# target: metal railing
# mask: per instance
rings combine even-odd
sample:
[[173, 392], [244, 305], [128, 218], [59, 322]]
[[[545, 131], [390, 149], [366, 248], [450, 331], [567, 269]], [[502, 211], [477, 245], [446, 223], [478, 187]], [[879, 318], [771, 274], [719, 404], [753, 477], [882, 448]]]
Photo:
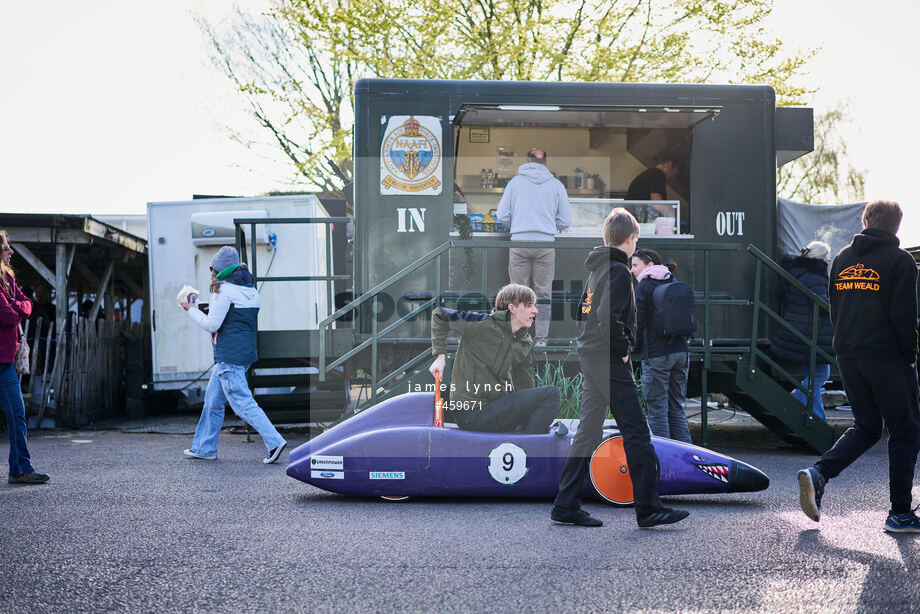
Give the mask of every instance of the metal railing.
[[[346, 217], [308, 217], [306, 218], [235, 218], [236, 245], [244, 262], [249, 268], [255, 280], [256, 286], [260, 282], [293, 281], [319, 281], [326, 282], [327, 309], [331, 310], [334, 304], [333, 291], [333, 282], [338, 281], [346, 281], [351, 280], [351, 275], [332, 275], [333, 267], [332, 230], [330, 226], [336, 223], [348, 224], [351, 220]], [[280, 225], [307, 224], [322, 224], [327, 226], [325, 234], [325, 275], [311, 276], [291, 276], [259, 277], [257, 271], [257, 246], [255, 230], [256, 226], [265, 224]], [[247, 260], [246, 236], [243, 230], [243, 226], [249, 226], [249, 235], [252, 239], [251, 244], [251, 251]]]
[[[403, 372], [416, 366], [430, 353], [430, 349], [418, 354], [383, 378], [378, 380], [378, 365], [377, 356], [379, 339], [432, 306], [439, 300], [442, 271], [442, 262], [441, 257], [451, 246], [451, 242], [447, 242], [418, 259], [400, 271], [367, 291], [347, 305], [338, 310], [319, 323], [319, 378], [322, 382], [330, 371], [369, 347], [371, 348], [371, 396], [369, 401], [372, 405], [377, 400], [379, 387], [386, 385], [396, 378]], [[327, 365], [326, 348], [326, 332], [328, 327], [347, 314], [370, 301], [373, 316], [377, 314], [379, 294], [433, 260], [435, 264], [435, 287], [433, 297], [378, 332], [377, 317], [371, 317], [371, 337], [359, 344], [331, 363]]]
[[[805, 420], [811, 420], [817, 355], [836, 367], [836, 360], [817, 346], [817, 325], [821, 310], [828, 311], [828, 305], [756, 247], [749, 245], [746, 250], [756, 258], [753, 300], [717, 297], [712, 290], [712, 253], [741, 252], [740, 244], [679, 243], [651, 239], [643, 242], [643, 246], [672, 251], [702, 253], [702, 291], [697, 290], [697, 310], [702, 310], [701, 329], [689, 345], [691, 359], [701, 362], [701, 435], [704, 446], [708, 439], [708, 379], [714, 356], [746, 355], [750, 376], [754, 375], [757, 360], [761, 360], [807, 396], [808, 404], [804, 409]], [[598, 243], [593, 240], [557, 242], [521, 241], [448, 240], [368, 290], [350, 303], [332, 313], [318, 324], [319, 348], [319, 379], [324, 382], [329, 372], [370, 348], [370, 397], [362, 408], [376, 403], [381, 390], [431, 356], [430, 346], [381, 377], [377, 358], [381, 340], [399, 327], [442, 303], [443, 257], [453, 249], [478, 250], [480, 266], [479, 293], [490, 297], [496, 289], [488, 288], [489, 271], [487, 249], [546, 248], [589, 251]], [[434, 266], [434, 289], [428, 299], [379, 330], [378, 318], [370, 317], [370, 336], [338, 357], [329, 362], [327, 339], [335, 323], [363, 306], [370, 306], [372, 317], [378, 314], [380, 295], [427, 265]], [[810, 355], [807, 388], [759, 347], [761, 313], [789, 330], [810, 348]], [[811, 340], [799, 332], [768, 306], [761, 298], [765, 266], [807, 296], [813, 303], [813, 323]], [[750, 339], [738, 344], [713, 345], [712, 309], [719, 306], [752, 308]], [[332, 233], [326, 229], [326, 275], [258, 277], [256, 270], [256, 241], [251, 244], [250, 267], [257, 282], [276, 281], [325, 281], [329, 311], [333, 305], [333, 282], [351, 280], [351, 275], [332, 275]], [[235, 218], [238, 246], [243, 255], [246, 250], [246, 238], [242, 228], [248, 224], [250, 237], [255, 237], [255, 227], [260, 224], [320, 224], [349, 223], [349, 218], [329, 218]], [[547, 350], [568, 351], [570, 356], [575, 347], [571, 343], [561, 346], [549, 346]], [[572, 302], [573, 297], [538, 299], [542, 303]]]
[[[771, 367], [773, 371], [806, 395], [807, 400], [803, 415], [803, 422], [807, 425], [818, 419], [813, 412], [816, 362], [819, 355], [829, 364], [837, 368], [836, 357], [821, 349], [818, 343], [819, 323], [822, 311], [829, 315], [829, 304], [753, 245], [748, 245], [747, 250], [756, 258], [754, 306], [751, 343], [748, 368], [749, 377], [755, 377], [757, 360], [762, 360]], [[808, 376], [808, 387], [804, 387], [796, 376], [792, 375], [768, 354], [759, 348], [756, 342], [756, 333], [761, 312], [784, 328], [809, 347]], [[812, 304], [811, 338], [808, 338], [767, 305], [761, 298], [761, 292], [764, 267], [768, 268], [804, 295]]]
[[[440, 304], [442, 298], [443, 256], [453, 249], [475, 249], [479, 251], [480, 270], [479, 289], [482, 296], [491, 296], [497, 288], [488, 288], [489, 271], [486, 250], [516, 247], [553, 248], [559, 250], [579, 250], [587, 252], [598, 244], [596, 240], [556, 242], [524, 241], [520, 242], [502, 241], [464, 240], [449, 240], [413, 262], [397, 273], [379, 283], [319, 323], [320, 348], [326, 348], [326, 336], [334, 322], [365, 305], [371, 306], [371, 316], [377, 313], [379, 296], [396, 284], [428, 265], [434, 265], [434, 288], [430, 298], [379, 331], [377, 319], [372, 317], [369, 337], [341, 356], [329, 362], [325, 352], [321, 351], [319, 358], [320, 381], [335, 368], [364, 351], [370, 349], [370, 396], [365, 405], [375, 404], [381, 389], [431, 356], [429, 347], [381, 377], [378, 371], [378, 348], [382, 338], [416, 317]], [[712, 355], [750, 351], [746, 345], [713, 347], [712, 322], [712, 306], [735, 306], [750, 307], [752, 303], [749, 299], [715, 298], [712, 293], [711, 256], [713, 252], [741, 252], [740, 244], [676, 244], [663, 241], [647, 241], [644, 246], [703, 253], [703, 291], [696, 301], [703, 311], [701, 333], [689, 349], [692, 355], [703, 363], [703, 394], [702, 415], [704, 436], [707, 428], [707, 405], [706, 372], [711, 365]], [[575, 351], [572, 343], [567, 346], [548, 346], [548, 350]], [[577, 298], [543, 299], [538, 302], [568, 302], [581, 300]]]

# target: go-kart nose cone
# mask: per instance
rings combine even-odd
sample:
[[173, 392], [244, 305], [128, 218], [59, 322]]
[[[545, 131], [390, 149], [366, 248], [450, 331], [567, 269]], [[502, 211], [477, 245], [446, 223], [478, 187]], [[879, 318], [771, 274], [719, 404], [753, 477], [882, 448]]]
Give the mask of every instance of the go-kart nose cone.
[[731, 483], [728, 492], [752, 492], [761, 491], [767, 489], [769, 485], [769, 480], [768, 476], [755, 467], [736, 460], [731, 460]]

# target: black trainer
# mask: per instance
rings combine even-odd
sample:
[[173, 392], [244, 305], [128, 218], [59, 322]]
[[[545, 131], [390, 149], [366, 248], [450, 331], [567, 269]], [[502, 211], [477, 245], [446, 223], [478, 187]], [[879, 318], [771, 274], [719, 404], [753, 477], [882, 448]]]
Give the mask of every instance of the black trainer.
[[277, 447], [269, 452], [267, 457], [263, 459], [263, 463], [267, 464], [271, 464], [275, 462], [280, 456], [283, 451], [287, 445], [287, 442], [284, 442]]
[[565, 524], [570, 524], [580, 526], [598, 527], [604, 525], [601, 520], [594, 518], [587, 512], [581, 509], [570, 509], [554, 506], [551, 513], [551, 519], [555, 522]]
[[689, 516], [689, 511], [683, 510], [677, 510], [669, 508], [660, 508], [659, 510], [644, 515], [637, 518], [637, 523], [640, 528], [648, 528], [660, 525], [671, 524], [677, 523]]
[[802, 511], [811, 519], [817, 523], [820, 519], [820, 514], [821, 500], [823, 495], [826, 482], [824, 478], [816, 468], [810, 466], [810, 468], [799, 471], [797, 477], [799, 488], [799, 500]]
[[15, 475], [9, 475], [8, 479], [8, 483], [29, 484], [42, 484], [48, 482], [51, 477], [47, 474], [33, 472]]
[[920, 520], [913, 511], [900, 514], [890, 513], [883, 527], [885, 531], [895, 533], [920, 533]]

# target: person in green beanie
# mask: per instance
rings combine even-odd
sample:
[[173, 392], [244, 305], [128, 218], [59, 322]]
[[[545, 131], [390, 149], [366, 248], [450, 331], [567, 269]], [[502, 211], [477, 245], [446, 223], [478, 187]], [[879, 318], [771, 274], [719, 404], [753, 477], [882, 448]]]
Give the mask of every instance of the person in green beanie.
[[259, 433], [267, 450], [263, 463], [272, 464], [279, 458], [287, 443], [271, 423], [252, 395], [246, 379], [246, 371], [257, 359], [256, 340], [257, 320], [260, 307], [260, 297], [254, 285], [254, 279], [245, 264], [241, 264], [238, 252], [233, 247], [223, 246], [210, 262], [211, 277], [209, 306], [207, 315], [189, 302], [180, 301], [179, 304], [200, 327], [211, 334], [215, 364], [205, 394], [204, 405], [191, 448], [184, 451], [186, 458], [212, 460], [217, 458], [218, 440], [224, 417], [225, 405], [228, 401], [232, 410]]

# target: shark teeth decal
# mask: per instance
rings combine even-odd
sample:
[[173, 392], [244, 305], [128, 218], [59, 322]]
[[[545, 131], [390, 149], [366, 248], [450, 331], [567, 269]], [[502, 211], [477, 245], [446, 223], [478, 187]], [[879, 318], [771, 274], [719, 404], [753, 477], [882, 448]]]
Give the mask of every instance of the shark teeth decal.
[[728, 480], [729, 469], [727, 465], [723, 464], [708, 464], [694, 463], [698, 468], [712, 478], [727, 484]]

